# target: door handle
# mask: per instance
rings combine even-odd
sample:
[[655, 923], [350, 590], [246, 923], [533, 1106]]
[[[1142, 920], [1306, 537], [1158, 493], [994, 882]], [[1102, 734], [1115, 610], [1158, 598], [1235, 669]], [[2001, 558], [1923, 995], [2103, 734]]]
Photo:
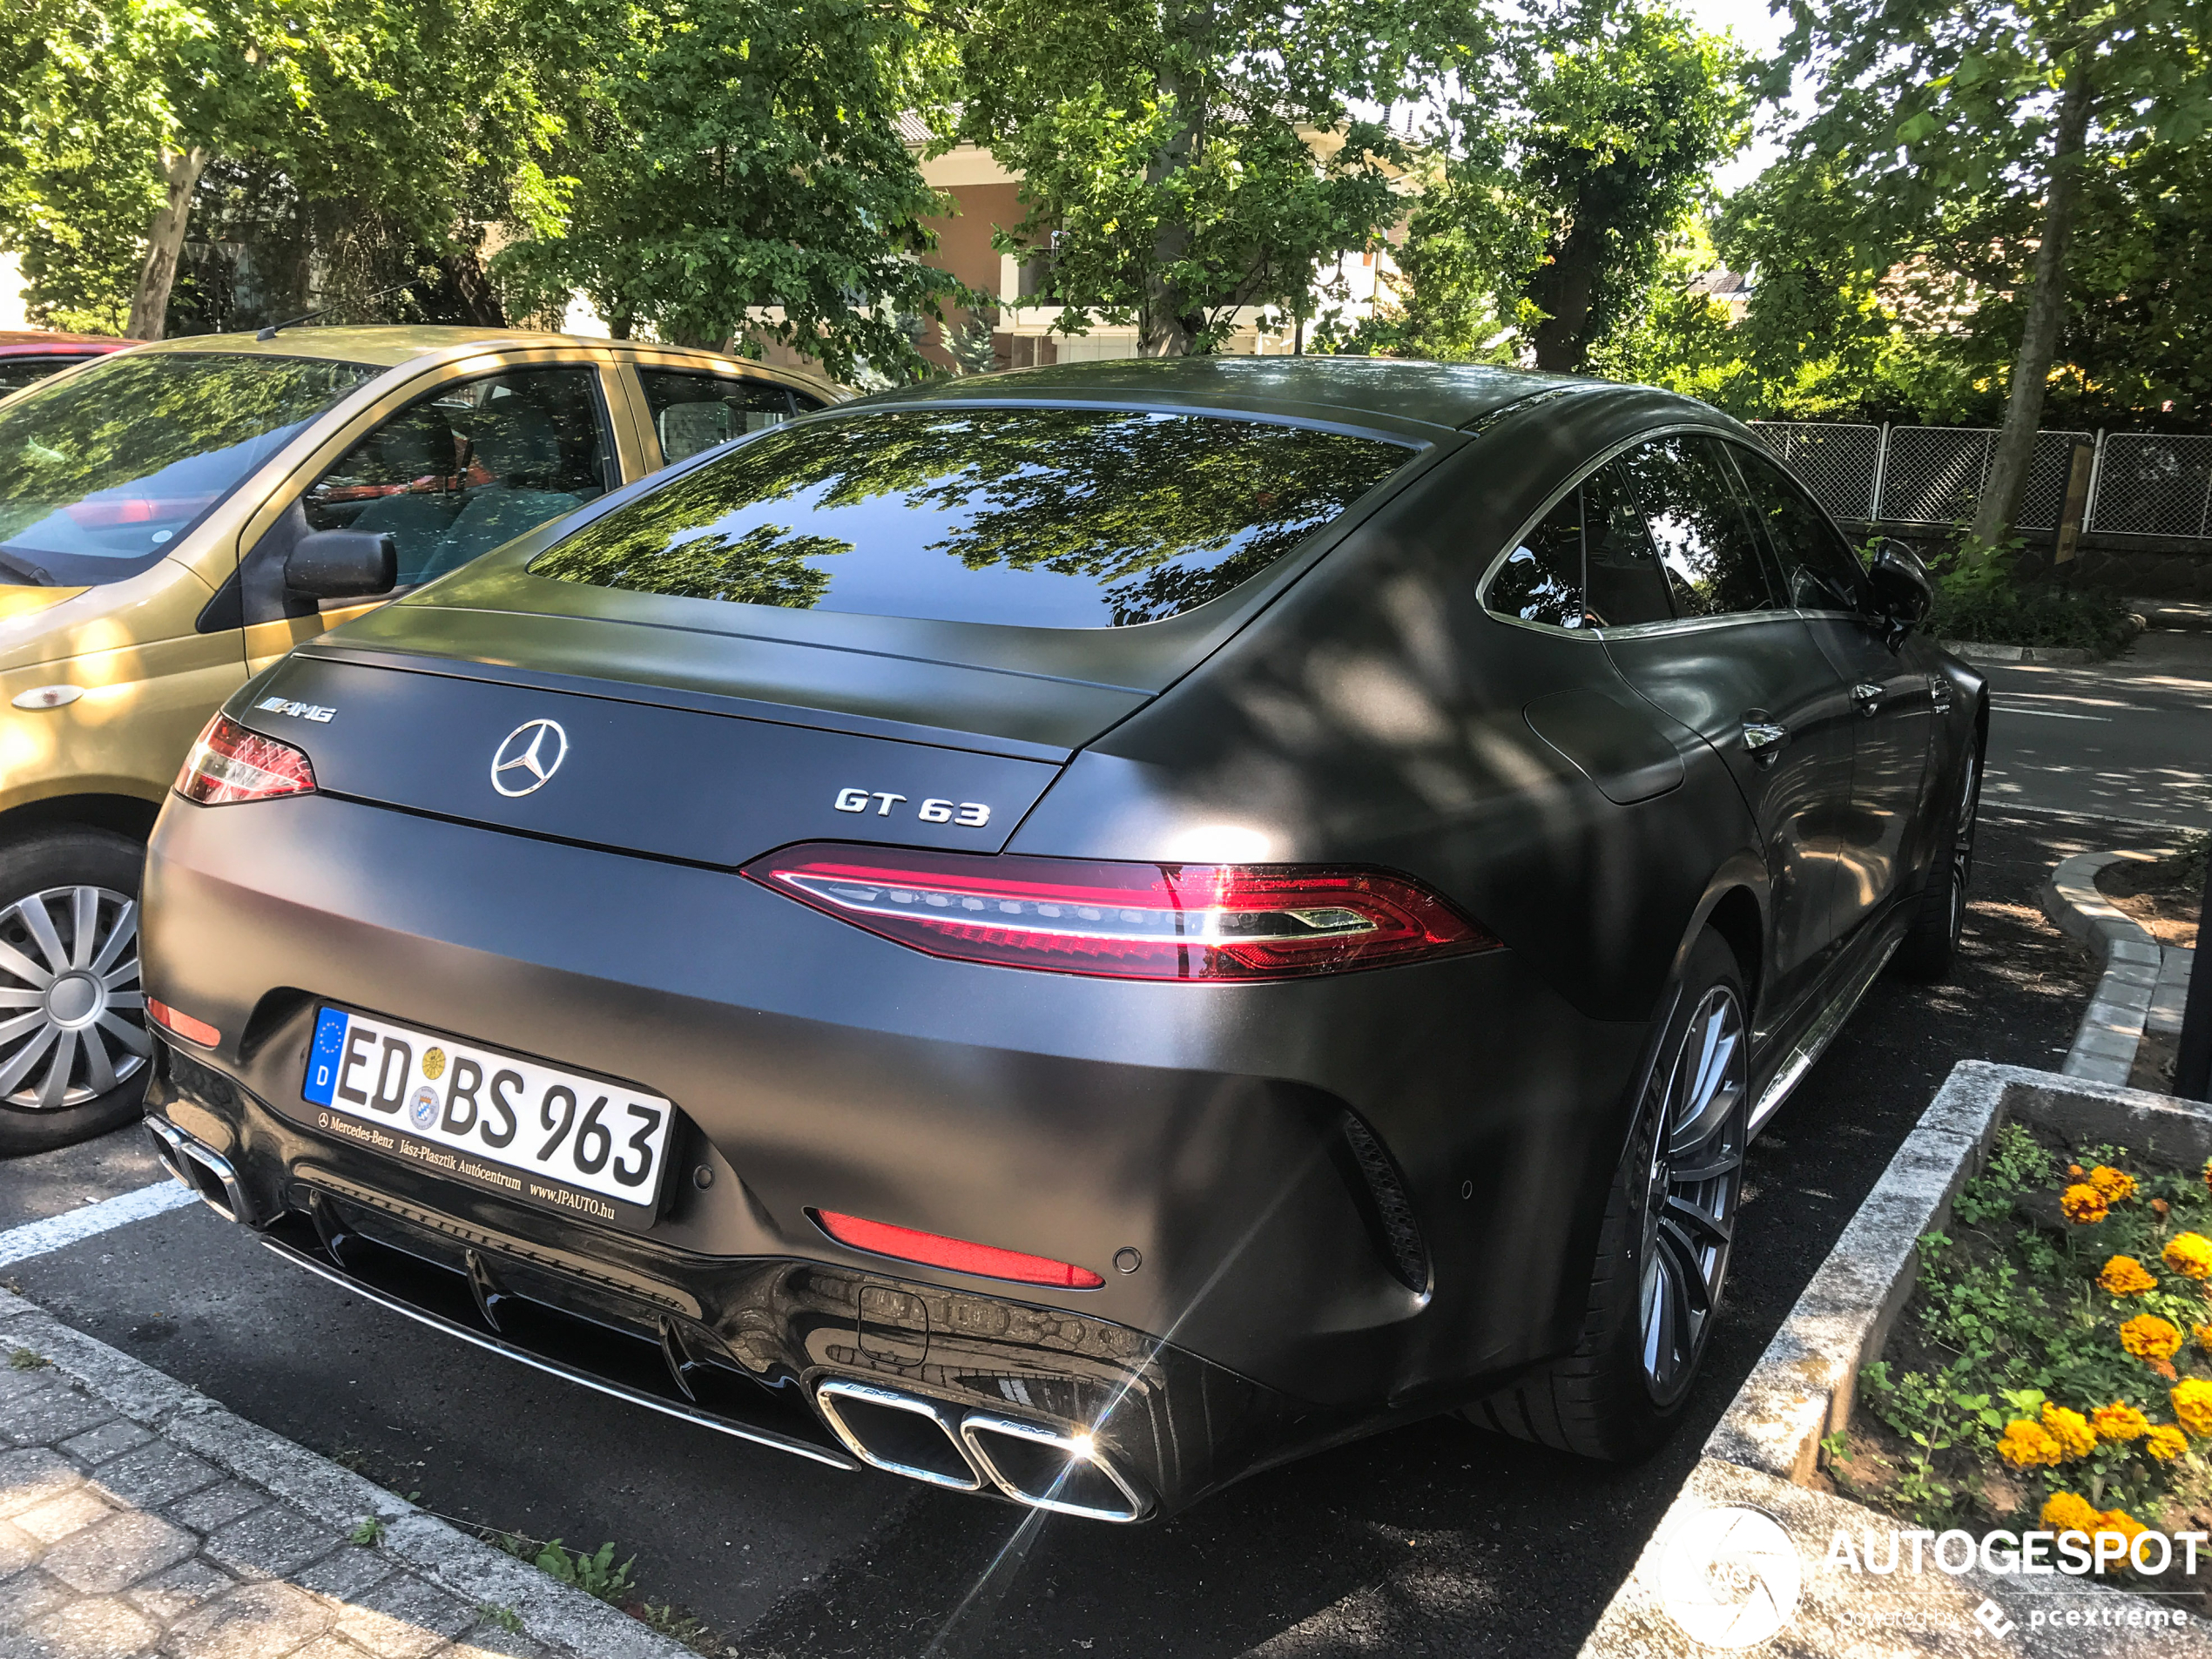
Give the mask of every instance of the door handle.
[[1787, 726], [1765, 717], [1763, 711], [1754, 711], [1746, 717], [1742, 727], [1743, 746], [1755, 763], [1763, 766], [1770, 765], [1778, 758], [1781, 748], [1788, 742], [1790, 735]]
[[1863, 682], [1851, 685], [1850, 696], [1863, 715], [1871, 718], [1877, 714], [1885, 693], [1883, 686], [1871, 683]]

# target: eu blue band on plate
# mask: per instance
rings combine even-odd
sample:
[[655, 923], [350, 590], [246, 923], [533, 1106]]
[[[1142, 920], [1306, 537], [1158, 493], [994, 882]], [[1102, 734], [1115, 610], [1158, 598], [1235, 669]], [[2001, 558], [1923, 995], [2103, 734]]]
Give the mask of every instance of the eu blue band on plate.
[[342, 1010], [327, 1008], [320, 1011], [302, 1090], [303, 1098], [310, 1103], [327, 1107], [331, 1103], [350, 1017]]

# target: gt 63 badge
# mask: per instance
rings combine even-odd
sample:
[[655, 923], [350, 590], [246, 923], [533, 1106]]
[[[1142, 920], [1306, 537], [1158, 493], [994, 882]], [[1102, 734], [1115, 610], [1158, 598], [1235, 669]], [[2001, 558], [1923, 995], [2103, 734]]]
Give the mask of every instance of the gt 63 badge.
[[[959, 826], [981, 827], [989, 823], [990, 809], [986, 803], [956, 802], [940, 799], [926, 799], [920, 803], [916, 814], [921, 821], [931, 823], [952, 823]], [[910, 798], [890, 792], [873, 792], [860, 788], [840, 789], [833, 802], [836, 811], [860, 814], [874, 805], [876, 816], [889, 818], [894, 806]]]

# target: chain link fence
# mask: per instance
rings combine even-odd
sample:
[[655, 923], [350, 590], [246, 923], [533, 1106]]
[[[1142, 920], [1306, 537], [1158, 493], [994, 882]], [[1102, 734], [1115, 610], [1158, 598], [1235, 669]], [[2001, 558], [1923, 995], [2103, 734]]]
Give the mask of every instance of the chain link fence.
[[[1998, 435], [1996, 429], [1758, 421], [1750, 423], [1769, 448], [1793, 467], [1838, 520], [1947, 527], [1969, 521], [1988, 477]], [[2094, 534], [2212, 544], [2212, 437], [2161, 434], [2060, 431], [2039, 432], [2016, 524], [2023, 531], [2053, 530], [2060, 524], [2074, 450], [2085, 447], [2094, 453], [2083, 530]]]

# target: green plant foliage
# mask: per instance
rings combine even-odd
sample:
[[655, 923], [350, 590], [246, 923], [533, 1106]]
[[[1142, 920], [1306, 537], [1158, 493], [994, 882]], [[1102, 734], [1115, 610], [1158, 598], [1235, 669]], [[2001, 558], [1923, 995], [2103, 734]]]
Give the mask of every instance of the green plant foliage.
[[[2134, 1406], [2154, 1425], [2174, 1423], [2174, 1372], [2127, 1350], [2119, 1334], [2122, 1322], [2144, 1314], [2168, 1320], [2184, 1337], [2212, 1318], [2206, 1286], [2164, 1262], [2161, 1251], [2177, 1237], [2212, 1228], [2212, 1204], [2202, 1179], [2148, 1166], [2112, 1146], [2075, 1148], [2068, 1168], [2026, 1128], [2003, 1125], [1982, 1170], [1965, 1184], [1952, 1208], [1952, 1232], [1924, 1236], [1914, 1297], [1905, 1317], [1912, 1340], [1862, 1372], [1863, 1403], [1901, 1443], [1879, 1484], [1861, 1453], [1829, 1460], [1840, 1487], [1919, 1526], [1939, 1527], [1991, 1514], [1991, 1483], [2002, 1480], [2031, 1514], [2054, 1492], [2074, 1493], [2100, 1509], [2114, 1507], [2154, 1527], [2168, 1498], [2199, 1490], [2207, 1466], [2194, 1449], [2168, 1461], [2150, 1456], [2148, 1436], [2103, 1435], [2049, 1463], [2014, 1468], [1996, 1454], [2009, 1426], [2042, 1425], [2047, 1406], [2092, 1415], [2103, 1406]], [[2101, 1177], [2115, 1169], [2133, 1174], [2133, 1194], [2113, 1199], [2105, 1220], [2074, 1225], [2059, 1217], [2057, 1190], [2082, 1180], [2084, 1165]], [[2141, 1264], [2155, 1284], [2135, 1294], [2115, 1295], [2099, 1282], [2110, 1260], [2125, 1255]], [[2212, 1368], [2201, 1347], [2187, 1345], [2172, 1360], [2182, 1379]]]
[[494, 260], [525, 309], [558, 309], [580, 287], [620, 336], [646, 326], [671, 341], [755, 350], [771, 338], [819, 360], [834, 378], [900, 381], [928, 372], [901, 318], [940, 314], [946, 300], [981, 301], [916, 258], [933, 245], [922, 218], [944, 211], [900, 138], [896, 119], [922, 91], [925, 11], [856, 0], [608, 0], [583, 16], [598, 29], [592, 56], [566, 101], [566, 127], [555, 148], [560, 196], [532, 234]]
[[1147, 355], [1205, 352], [1220, 343], [1237, 307], [1276, 305], [1300, 312], [1318, 265], [1339, 251], [1369, 246], [1402, 211], [1393, 184], [1409, 160], [1404, 141], [1381, 123], [1355, 115], [1355, 105], [1386, 105], [1440, 83], [1486, 84], [1494, 27], [1482, 0], [1326, 0], [1291, 9], [1270, 0], [979, 0], [961, 17], [964, 105], [944, 136], [982, 143], [1023, 179], [1024, 220], [999, 230], [998, 246], [1028, 262], [1048, 261], [1044, 293], [1072, 303], [1057, 326], [1073, 334], [1089, 327], [1080, 306], [1136, 328]]

